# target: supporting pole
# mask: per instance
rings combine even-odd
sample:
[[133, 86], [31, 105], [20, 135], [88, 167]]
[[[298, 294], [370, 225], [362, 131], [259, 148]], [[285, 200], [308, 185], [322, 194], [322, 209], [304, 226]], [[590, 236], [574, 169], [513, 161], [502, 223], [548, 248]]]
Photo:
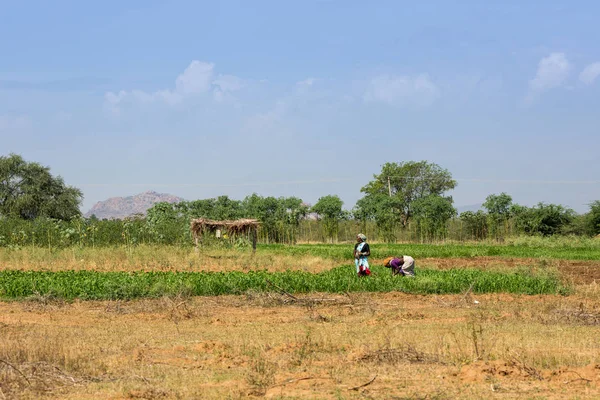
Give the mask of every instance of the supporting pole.
[[253, 255], [256, 251], [257, 239], [257, 227], [255, 226], [252, 231], [252, 243]]

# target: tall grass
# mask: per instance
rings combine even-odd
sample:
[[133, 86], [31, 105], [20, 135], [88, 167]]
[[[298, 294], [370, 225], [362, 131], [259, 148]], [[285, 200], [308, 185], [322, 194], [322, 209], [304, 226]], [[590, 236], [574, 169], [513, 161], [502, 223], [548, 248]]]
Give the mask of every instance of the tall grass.
[[59, 272], [33, 271], [0, 271], [0, 297], [17, 299], [34, 295], [51, 296], [67, 299], [131, 299], [141, 297], [156, 297], [181, 294], [210, 296], [232, 294], [241, 294], [247, 291], [271, 291], [275, 288], [269, 282], [293, 293], [326, 292], [334, 293], [355, 292], [379, 292], [400, 291], [409, 293], [432, 294], [459, 293], [470, 287], [477, 293], [489, 293], [500, 292], [530, 294], [567, 293], [567, 289], [562, 286], [556, 275], [545, 271], [537, 272], [523, 270], [506, 273], [470, 269], [450, 270], [421, 270], [416, 278], [392, 277], [386, 268], [375, 266], [371, 277], [361, 279], [355, 276], [354, 266], [344, 266], [316, 274], [299, 271], [273, 272], [261, 271], [247, 272], [132, 272], [63, 271]]
[[[418, 258], [466, 258], [486, 256], [525, 258], [553, 258], [567, 260], [600, 260], [600, 247], [584, 246], [562, 246], [556, 245], [551, 247], [543, 245], [537, 245], [533, 242], [528, 244], [510, 245], [468, 244], [371, 244], [371, 257], [382, 258], [389, 256], [409, 255]], [[258, 251], [276, 254], [302, 255], [309, 254], [320, 257], [340, 260], [349, 259], [352, 255], [352, 245], [332, 244], [334, 245], [299, 245], [295, 246], [275, 245], [261, 245]]]

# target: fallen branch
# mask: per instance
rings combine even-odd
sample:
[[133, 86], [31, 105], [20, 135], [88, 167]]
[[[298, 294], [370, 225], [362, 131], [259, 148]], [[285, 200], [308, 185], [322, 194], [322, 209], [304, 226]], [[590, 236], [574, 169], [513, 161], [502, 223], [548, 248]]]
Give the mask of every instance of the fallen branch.
[[276, 384], [269, 387], [272, 388], [282, 386], [284, 386], [288, 384], [295, 383], [301, 381], [315, 379], [332, 379], [330, 378], [324, 378], [314, 377], [308, 376], [310, 377], [305, 377], [294, 379], [289, 379], [279, 384]]
[[2, 359], [0, 359], [0, 362], [10, 367], [21, 375], [25, 380], [28, 384], [30, 386], [31, 386], [31, 382], [30, 381], [22, 371], [21, 371], [16, 367], [10, 363]]
[[358, 391], [358, 390], [371, 384], [374, 382], [377, 376], [376, 374], [370, 381], [362, 385], [355, 387], [349, 389], [349, 390], [353, 390]]
[[568, 380], [562, 383], [564, 384], [568, 384], [581, 380], [588, 382], [592, 382], [592, 380], [585, 378], [582, 375], [575, 371], [568, 370], [561, 373], [573, 373], [577, 375], [579, 377], [576, 379]]
[[467, 290], [464, 294], [462, 298], [462, 301], [466, 301], [467, 295], [468, 297], [473, 288], [475, 282], [472, 282]]
[[280, 294], [285, 295], [296, 301], [299, 301], [299, 299], [286, 291], [282, 288], [276, 285], [272, 282], [270, 280], [266, 279], [266, 282], [278, 290]]

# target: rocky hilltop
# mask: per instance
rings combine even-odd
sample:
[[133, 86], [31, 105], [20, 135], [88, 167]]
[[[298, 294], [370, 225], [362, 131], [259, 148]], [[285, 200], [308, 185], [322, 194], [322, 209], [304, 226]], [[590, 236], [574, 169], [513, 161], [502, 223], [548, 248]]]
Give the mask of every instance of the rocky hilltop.
[[124, 218], [136, 214], [143, 214], [156, 203], [161, 202], [177, 203], [183, 200], [183, 199], [173, 195], [154, 192], [155, 191], [148, 191], [143, 193], [132, 196], [124, 197], [114, 197], [97, 203], [83, 216], [90, 217], [93, 215], [100, 219], [115, 219]]

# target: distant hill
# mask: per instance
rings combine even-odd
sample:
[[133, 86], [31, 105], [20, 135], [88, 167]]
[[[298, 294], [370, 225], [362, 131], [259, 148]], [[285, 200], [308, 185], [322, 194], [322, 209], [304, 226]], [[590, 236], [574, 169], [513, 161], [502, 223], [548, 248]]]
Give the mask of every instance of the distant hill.
[[177, 203], [184, 199], [168, 194], [159, 193], [152, 191], [148, 191], [143, 193], [132, 196], [124, 197], [114, 197], [97, 203], [83, 216], [90, 217], [93, 215], [100, 219], [119, 219], [136, 214], [143, 214], [156, 203], [161, 202]]

